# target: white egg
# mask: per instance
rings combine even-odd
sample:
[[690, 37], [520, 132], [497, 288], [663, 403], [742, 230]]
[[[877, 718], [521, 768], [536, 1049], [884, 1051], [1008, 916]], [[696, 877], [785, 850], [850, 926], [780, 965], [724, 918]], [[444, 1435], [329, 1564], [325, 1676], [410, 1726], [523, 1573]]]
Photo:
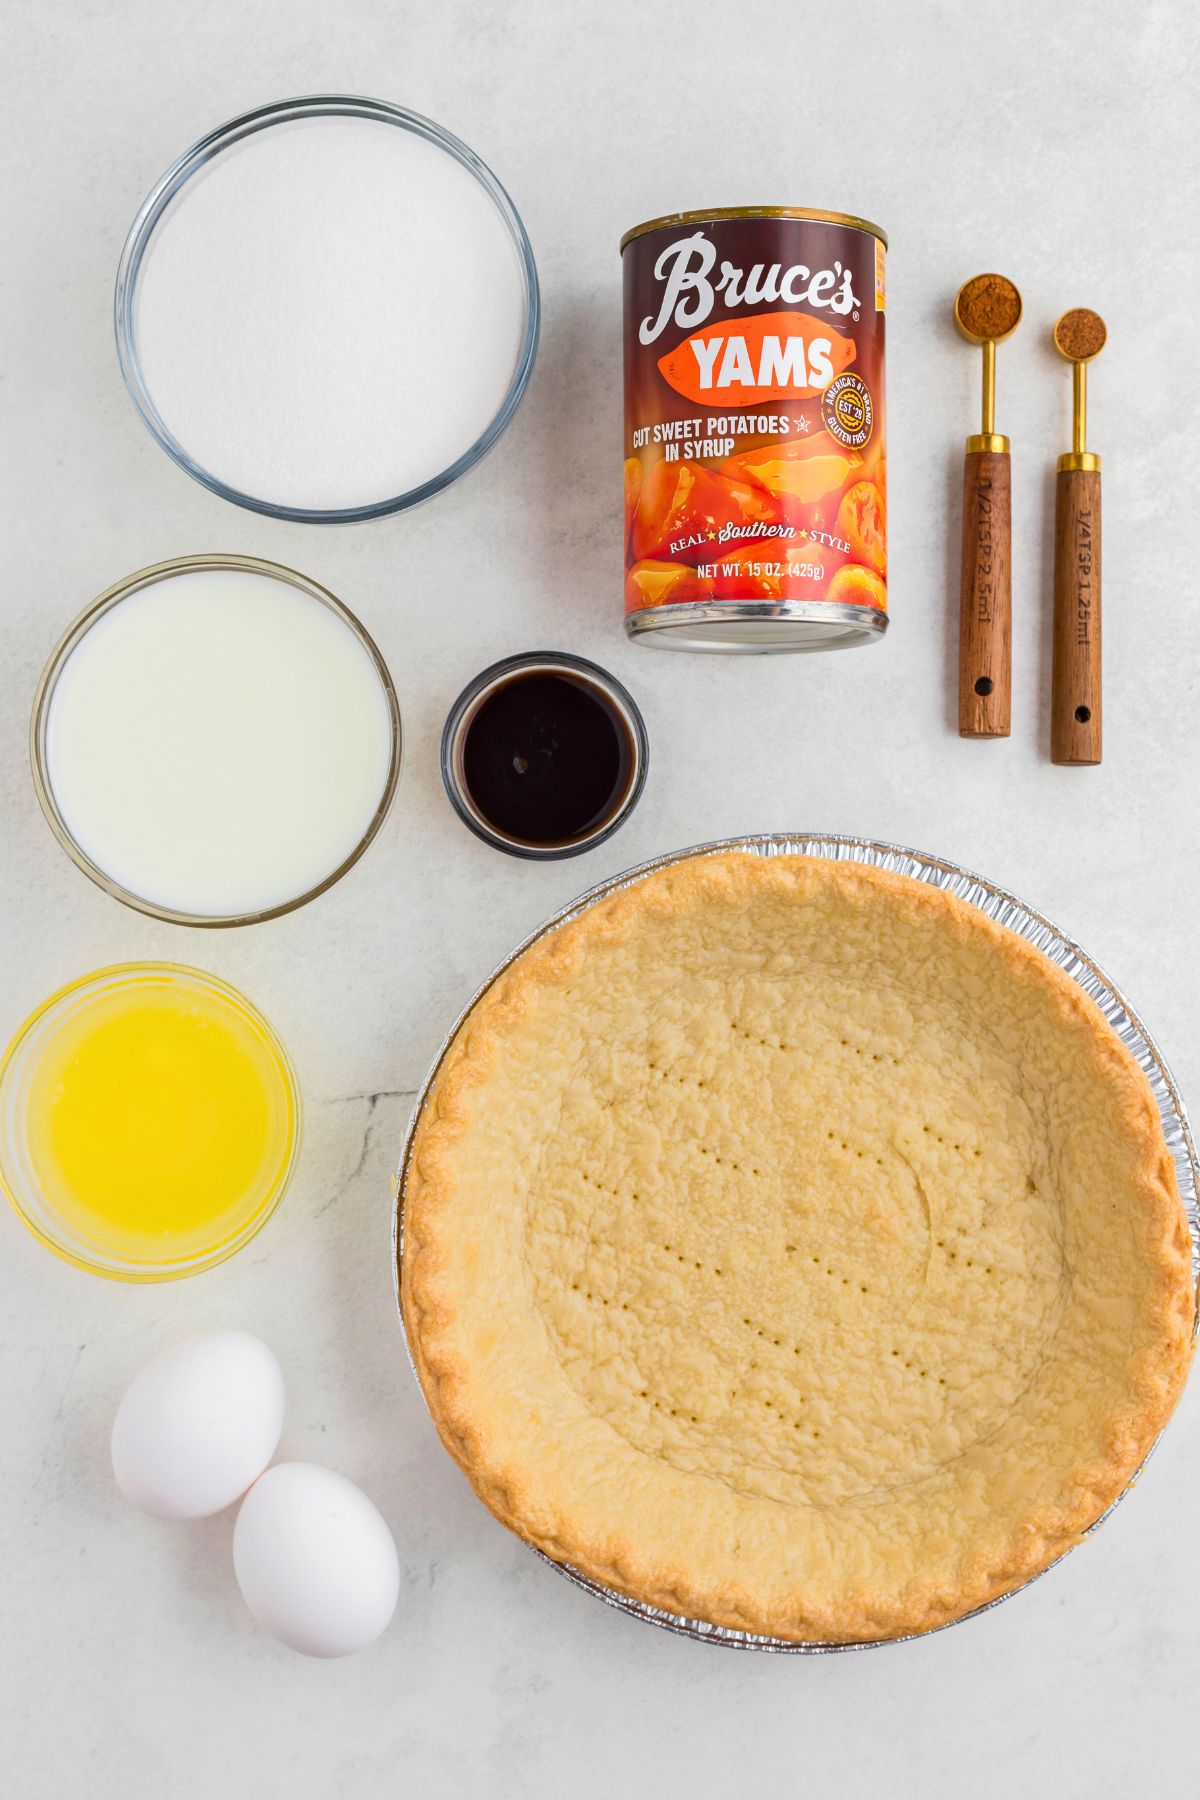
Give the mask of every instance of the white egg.
[[154, 1516], [174, 1520], [198, 1519], [217, 1513], [237, 1500], [264, 1471], [278, 1445], [284, 1418], [284, 1383], [276, 1357], [261, 1340], [242, 1330], [216, 1330], [194, 1336], [156, 1357], [134, 1380], [120, 1403], [112, 1431], [112, 1466], [120, 1490], [133, 1505]]
[[291, 1462], [271, 1467], [247, 1494], [237, 1517], [233, 1541], [234, 1567], [241, 1591], [257, 1623], [291, 1648], [314, 1657], [334, 1658], [362, 1650], [382, 1633], [392, 1617], [399, 1594], [399, 1562], [388, 1526], [369, 1498], [342, 1476], [314, 1464]]

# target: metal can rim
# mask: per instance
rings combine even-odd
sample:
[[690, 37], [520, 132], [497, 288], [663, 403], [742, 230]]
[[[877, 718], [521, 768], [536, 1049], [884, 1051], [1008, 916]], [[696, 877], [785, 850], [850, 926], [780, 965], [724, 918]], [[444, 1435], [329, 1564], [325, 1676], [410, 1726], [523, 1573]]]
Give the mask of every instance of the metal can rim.
[[[625, 632], [631, 640], [667, 648], [718, 654], [808, 653], [858, 647], [878, 640], [888, 630], [889, 614], [877, 607], [814, 598], [805, 600], [702, 600], [642, 608], [625, 614]], [[782, 623], [799, 628], [837, 625], [843, 635], [804, 642], [800, 632], [795, 639], [760, 640], [751, 634], [756, 626]], [[682, 634], [687, 628], [733, 624], [750, 627], [745, 639], [723, 643], [684, 641]]]
[[666, 214], [637, 225], [623, 234], [619, 247], [622, 254], [631, 241], [656, 230], [706, 222], [763, 219], [806, 221], [840, 225], [868, 233], [888, 249], [888, 236], [882, 227], [860, 216], [840, 212], [812, 208], [780, 206], [730, 207], [690, 210]]

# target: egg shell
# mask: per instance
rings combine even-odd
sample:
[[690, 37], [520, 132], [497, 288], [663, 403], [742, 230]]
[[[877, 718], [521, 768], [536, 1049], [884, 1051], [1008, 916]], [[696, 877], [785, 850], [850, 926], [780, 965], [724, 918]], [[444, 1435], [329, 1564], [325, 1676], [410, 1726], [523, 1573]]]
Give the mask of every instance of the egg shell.
[[234, 1571], [247, 1604], [258, 1625], [293, 1649], [312, 1657], [335, 1658], [362, 1650], [382, 1633], [393, 1615], [399, 1594], [399, 1564], [394, 1540], [381, 1514], [363, 1492], [342, 1476], [317, 1465], [294, 1461], [270, 1468], [247, 1494], [238, 1515], [233, 1538]]
[[118, 1486], [127, 1500], [144, 1512], [163, 1519], [186, 1520], [210, 1516], [233, 1504], [260, 1476], [277, 1448], [284, 1420], [284, 1382], [276, 1357], [260, 1339], [242, 1330], [219, 1329], [196, 1335], [172, 1347], [146, 1366], [129, 1387], [118, 1408], [112, 1431], [112, 1465]]

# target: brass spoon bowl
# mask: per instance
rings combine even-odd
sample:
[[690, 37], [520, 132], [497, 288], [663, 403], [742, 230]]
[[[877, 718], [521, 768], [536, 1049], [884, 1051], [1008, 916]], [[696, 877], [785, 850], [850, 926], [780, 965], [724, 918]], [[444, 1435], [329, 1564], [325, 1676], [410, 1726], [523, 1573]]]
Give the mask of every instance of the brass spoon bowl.
[[[968, 341], [975, 344], [998, 343], [1011, 335], [1020, 322], [1023, 310], [1022, 297], [1015, 284], [1005, 277], [994, 273], [984, 273], [971, 278], [960, 287], [954, 303], [954, 319], [959, 332]], [[992, 320], [993, 329], [987, 329], [989, 305], [995, 305], [999, 318], [999, 329], [995, 328], [996, 320]]]
[[1098, 355], [1105, 345], [1107, 336], [1106, 326], [1101, 316], [1088, 308], [1073, 308], [1063, 313], [1053, 327], [1053, 342], [1058, 353], [1071, 363], [1088, 362]]
[[1059, 469], [1099, 470], [1100, 459], [1086, 450], [1087, 404], [1086, 365], [1097, 356], [1106, 344], [1107, 334], [1105, 323], [1098, 313], [1086, 308], [1073, 308], [1063, 313], [1054, 326], [1052, 336], [1055, 350], [1073, 366], [1073, 447], [1071, 452], [1059, 459]]
[[1010, 444], [995, 431], [995, 346], [1015, 332], [1022, 316], [1023, 304], [1020, 292], [1011, 280], [995, 273], [984, 273], [971, 278], [960, 287], [954, 303], [954, 317], [957, 328], [966, 341], [983, 347], [982, 394], [982, 419], [980, 432], [967, 440], [968, 453], [983, 451], [1007, 453]]

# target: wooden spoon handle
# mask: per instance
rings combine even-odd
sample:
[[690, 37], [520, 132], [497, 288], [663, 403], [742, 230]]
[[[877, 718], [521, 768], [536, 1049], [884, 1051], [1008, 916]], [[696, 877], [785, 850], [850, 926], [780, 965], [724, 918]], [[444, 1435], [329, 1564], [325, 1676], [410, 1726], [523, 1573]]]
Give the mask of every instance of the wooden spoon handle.
[[1011, 460], [1007, 451], [967, 450], [964, 467], [959, 693], [959, 733], [966, 738], [1007, 737], [1010, 733], [1011, 695]]
[[1052, 759], [1055, 764], [1094, 765], [1102, 761], [1101, 611], [1101, 478], [1099, 470], [1061, 469], [1057, 473], [1054, 575], [1054, 643], [1052, 697]]

